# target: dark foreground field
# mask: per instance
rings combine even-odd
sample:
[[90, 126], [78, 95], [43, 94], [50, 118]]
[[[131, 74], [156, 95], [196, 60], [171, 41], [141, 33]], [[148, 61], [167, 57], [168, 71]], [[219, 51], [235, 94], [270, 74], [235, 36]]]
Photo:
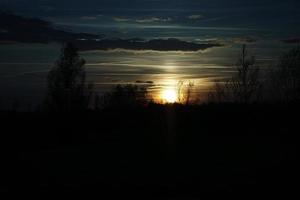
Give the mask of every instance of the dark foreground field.
[[1, 112], [0, 116], [1, 126], [1, 192], [37, 193], [42, 192], [49, 194], [62, 193], [73, 194], [95, 194], [99, 197], [108, 195], [112, 197], [137, 197], [141, 199], [152, 198], [180, 199], [197, 198], [205, 194], [241, 193], [246, 196], [260, 192], [268, 194], [289, 194], [296, 193], [298, 189], [297, 182], [298, 168], [296, 164], [297, 158], [296, 149], [298, 144], [299, 124], [299, 105], [255, 105], [251, 106], [231, 105], [184, 106], [176, 105], [164, 106], [158, 105], [151, 105], [147, 108], [125, 109], [111, 109], [95, 112], [60, 114]]

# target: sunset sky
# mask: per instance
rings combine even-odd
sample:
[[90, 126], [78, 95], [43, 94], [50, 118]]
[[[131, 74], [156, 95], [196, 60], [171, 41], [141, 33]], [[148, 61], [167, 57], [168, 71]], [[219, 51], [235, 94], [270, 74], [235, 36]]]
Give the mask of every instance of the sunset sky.
[[[99, 39], [111, 39], [118, 38], [122, 39], [139, 38], [145, 40], [174, 38], [184, 41], [199, 44], [213, 44], [213, 45], [200, 51], [177, 52], [144, 50], [120, 49], [101, 51], [84, 51], [81, 56], [87, 60], [87, 69], [90, 81], [94, 82], [99, 92], [107, 91], [114, 84], [146, 84], [155, 97], [161, 99], [166, 94], [173, 96], [179, 81], [193, 81], [200, 91], [205, 93], [216, 78], [227, 77], [231, 74], [242, 44], [248, 44], [249, 50], [257, 58], [257, 63], [264, 67], [275, 61], [285, 51], [299, 42], [300, 30], [299, 24], [300, 16], [300, 1], [296, 0], [225, 0], [94, 0], [0, 0], [1, 11], [11, 12], [21, 16], [38, 18], [52, 22], [54, 28], [71, 32], [99, 34]], [[0, 79], [2, 93], [10, 99], [24, 98], [29, 102], [42, 96], [45, 79], [48, 70], [53, 64], [59, 53], [60, 45], [55, 42], [47, 44], [0, 44]], [[0, 27], [1, 32], [8, 31]], [[219, 48], [214, 44], [221, 44]]]

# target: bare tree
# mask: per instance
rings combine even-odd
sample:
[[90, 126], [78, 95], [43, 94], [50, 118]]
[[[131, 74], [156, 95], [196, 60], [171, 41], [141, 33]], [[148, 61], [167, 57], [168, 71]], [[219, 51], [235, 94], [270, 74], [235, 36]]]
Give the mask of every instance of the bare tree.
[[227, 91], [224, 83], [217, 80], [213, 81], [215, 82], [214, 87], [213, 85], [212, 91], [208, 93], [208, 102], [219, 102], [217, 103], [224, 102], [228, 102], [229, 100], [229, 95], [227, 94], [231, 93]]
[[177, 85], [177, 102], [179, 103], [183, 103], [187, 105], [190, 104], [193, 97], [193, 90], [195, 85], [193, 81], [188, 81], [188, 83], [187, 83], [184, 81], [179, 81]]
[[177, 102], [179, 102], [179, 103], [183, 101], [184, 97], [183, 92], [184, 94], [183, 89], [184, 85], [184, 81], [179, 81], [177, 85]]
[[259, 67], [255, 63], [255, 59], [253, 56], [249, 56], [246, 49], [246, 45], [243, 45], [241, 54], [236, 65], [236, 75], [222, 84], [220, 82], [216, 82], [214, 90], [214, 94], [209, 94], [217, 101], [226, 101], [242, 103], [247, 103], [259, 100], [261, 92], [262, 85], [259, 79]]
[[238, 72], [237, 77], [233, 78], [229, 83], [227, 87], [228, 87], [232, 88], [233, 96], [234, 99], [239, 102], [246, 103], [257, 100], [259, 94], [259, 90], [260, 90], [262, 86], [258, 79], [259, 73], [259, 67], [255, 65], [255, 58], [252, 56], [249, 58], [247, 54], [246, 47], [246, 45], [243, 45], [241, 57], [239, 59], [237, 65], [237, 70]]
[[186, 95], [185, 104], [187, 105], [191, 103], [192, 93], [193, 93], [194, 83], [193, 81], [189, 81], [189, 82], [187, 86]]

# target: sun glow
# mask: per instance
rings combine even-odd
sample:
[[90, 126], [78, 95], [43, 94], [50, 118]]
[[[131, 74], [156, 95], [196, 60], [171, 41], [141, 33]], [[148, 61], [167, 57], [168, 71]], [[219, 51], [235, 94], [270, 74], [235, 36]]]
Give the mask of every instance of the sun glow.
[[162, 91], [161, 98], [165, 103], [175, 103], [177, 100], [177, 96], [178, 98], [176, 90], [173, 88], [166, 88], [166, 89]]

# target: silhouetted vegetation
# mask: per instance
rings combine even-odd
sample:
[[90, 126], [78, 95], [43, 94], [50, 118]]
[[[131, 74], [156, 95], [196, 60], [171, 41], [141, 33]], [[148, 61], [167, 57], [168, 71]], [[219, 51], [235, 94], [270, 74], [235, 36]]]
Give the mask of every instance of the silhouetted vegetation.
[[300, 98], [300, 48], [299, 46], [295, 48], [284, 54], [280, 59], [278, 64], [275, 68], [271, 74], [271, 81], [272, 101], [289, 102], [299, 102]]
[[2, 192], [17, 192], [31, 193], [44, 192], [53, 194], [64, 193], [71, 195], [107, 195], [118, 198], [127, 196], [131, 197], [168, 198], [182, 197], [189, 198], [200, 198], [203, 194], [228, 193], [258, 194], [262, 193], [291, 194], [298, 191], [296, 174], [298, 169], [296, 164], [299, 160], [296, 149], [298, 148], [298, 120], [295, 116], [299, 113], [299, 106], [267, 105], [209, 105], [205, 106], [165, 105], [152, 104], [147, 107], [138, 107], [127, 109], [107, 109], [97, 112], [75, 113], [70, 114], [64, 113], [44, 113], [0, 112], [0, 118], [2, 125], [2, 131], [0, 136], [1, 160], [1, 174], [0, 187]]
[[133, 108], [142, 106], [146, 106], [151, 100], [145, 87], [139, 87], [135, 85], [127, 85], [123, 86], [121, 85], [117, 85], [116, 87], [112, 89], [112, 91], [107, 93], [101, 97], [95, 102], [98, 102], [97, 108]]
[[210, 94], [213, 101], [224, 102], [249, 103], [252, 102], [256, 102], [260, 99], [261, 95], [262, 84], [259, 79], [259, 67], [255, 63], [255, 59], [253, 56], [249, 56], [246, 49], [246, 45], [243, 45], [242, 51], [237, 63], [236, 74], [234, 77], [227, 81], [223, 84], [218, 81], [215, 86], [214, 91]]
[[209, 95], [210, 101], [222, 103], [223, 102], [248, 103], [267, 101], [270, 103], [297, 103], [300, 99], [300, 50], [299, 46], [294, 48], [282, 55], [277, 65], [271, 65], [271, 72], [265, 74], [264, 77], [259, 77], [259, 67], [255, 65], [255, 61], [253, 57], [247, 58], [246, 46], [243, 46], [242, 56], [239, 60], [237, 69], [236, 76], [229, 80], [225, 80], [225, 84], [221, 80], [217, 80], [212, 92]]
[[282, 95], [288, 94], [287, 104], [252, 103], [258, 101], [262, 84], [259, 78], [259, 68], [255, 65], [254, 58], [248, 57], [244, 46], [238, 63], [236, 76], [222, 85], [216, 85], [214, 97], [219, 101], [215, 104], [206, 104], [200, 105], [192, 104], [194, 85], [192, 81], [187, 84], [180, 82], [178, 88], [180, 103], [162, 105], [152, 102], [146, 88], [130, 85], [118, 85], [103, 96], [96, 95], [94, 99], [94, 110], [88, 109], [91, 105], [92, 89], [86, 82], [84, 60], [80, 58], [75, 47], [70, 44], [66, 44], [57, 63], [49, 73], [46, 106], [47, 110], [56, 112], [0, 112], [0, 120], [3, 124], [1, 128], [5, 131], [0, 136], [0, 142], [2, 167], [0, 185], [0, 190], [6, 192], [44, 192], [57, 194], [62, 192], [75, 195], [79, 194], [108, 195], [113, 198], [136, 197], [141, 198], [200, 198], [203, 194], [228, 193], [258, 194], [263, 193], [290, 194], [298, 192], [296, 174], [298, 169], [296, 164], [299, 160], [296, 150], [298, 146], [298, 120], [295, 116], [299, 113], [299, 73], [299, 53], [296, 48], [284, 56], [273, 74], [279, 86], [273, 86], [283, 91]]
[[195, 95], [195, 89], [194, 87], [195, 85], [193, 81], [189, 81], [185, 83], [184, 81], [179, 81], [177, 87], [177, 103], [185, 104], [186, 105], [193, 104], [197, 103], [198, 100]]
[[52, 69], [49, 73], [48, 78], [48, 87], [46, 100], [45, 105], [47, 110], [51, 111], [55, 111], [62, 112], [86, 110], [90, 104], [92, 93], [92, 85], [86, 83], [86, 76], [84, 66], [85, 60], [80, 58], [78, 54], [77, 49], [71, 43], [67, 43], [62, 49], [60, 58]]

